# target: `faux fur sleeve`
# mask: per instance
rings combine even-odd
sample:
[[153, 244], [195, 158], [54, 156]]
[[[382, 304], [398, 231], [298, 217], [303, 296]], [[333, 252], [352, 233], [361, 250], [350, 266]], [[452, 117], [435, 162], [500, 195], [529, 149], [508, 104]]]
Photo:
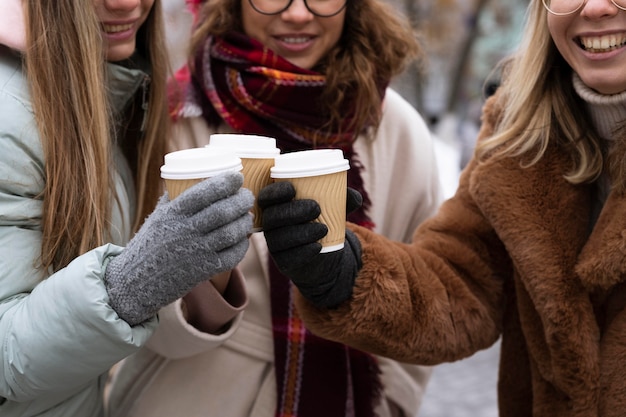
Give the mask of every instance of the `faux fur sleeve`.
[[[511, 262], [495, 232], [471, 196], [470, 185], [477, 163], [472, 160], [462, 174], [456, 195], [442, 205], [437, 215], [424, 223], [416, 230], [411, 244], [398, 243], [356, 225], [349, 225], [362, 243], [364, 265], [357, 278], [352, 298], [334, 310], [319, 310], [302, 298], [298, 298], [297, 305], [308, 327], [320, 336], [401, 361], [431, 365], [461, 359], [493, 344], [500, 335], [505, 277], [512, 277]], [[486, 122], [481, 132], [487, 136], [492, 130]], [[492, 123], [496, 115], [490, 109], [486, 114]]]

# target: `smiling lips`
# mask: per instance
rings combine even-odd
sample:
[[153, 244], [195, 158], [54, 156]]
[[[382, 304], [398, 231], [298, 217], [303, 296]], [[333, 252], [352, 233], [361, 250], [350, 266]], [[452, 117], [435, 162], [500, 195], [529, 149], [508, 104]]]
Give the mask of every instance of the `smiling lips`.
[[600, 36], [580, 37], [579, 42], [580, 46], [585, 50], [589, 52], [596, 53], [607, 52], [622, 47], [626, 42], [626, 33], [621, 33], [619, 34], [613, 34]]
[[293, 36], [289, 37], [279, 37], [280, 41], [285, 43], [292, 44], [296, 44], [305, 43], [311, 40], [312, 38], [308, 36]]
[[116, 33], [123, 32], [129, 30], [133, 27], [133, 24], [129, 24], [111, 25], [103, 24], [102, 26], [104, 31], [107, 33]]

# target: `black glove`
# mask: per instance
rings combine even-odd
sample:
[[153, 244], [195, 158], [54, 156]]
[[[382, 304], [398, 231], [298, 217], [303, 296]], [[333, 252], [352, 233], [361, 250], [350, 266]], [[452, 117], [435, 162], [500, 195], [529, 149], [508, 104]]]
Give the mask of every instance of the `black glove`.
[[105, 283], [112, 307], [122, 319], [133, 325], [143, 322], [154, 315], [159, 309], [184, 295], [199, 283], [221, 272], [234, 268], [242, 259], [248, 248], [248, 238], [252, 225], [251, 208], [255, 198], [249, 190], [242, 188], [243, 177], [240, 172], [221, 174], [203, 181], [189, 188], [172, 201], [164, 194], [157, 206], [136, 235], [122, 252], [108, 263], [105, 274]]
[[[292, 184], [288, 182], [277, 182], [264, 187], [258, 195], [257, 201], [262, 210], [262, 226], [270, 254], [279, 270], [293, 281], [304, 297], [319, 307], [334, 308], [352, 296], [355, 279], [362, 265], [360, 241], [350, 230], [346, 229], [346, 238], [344, 248], [329, 253], [320, 253], [322, 246], [318, 241], [328, 233], [327, 225], [314, 221], [320, 214], [320, 206], [316, 201], [308, 199], [294, 200], [296, 193]], [[355, 190], [348, 187], [347, 200], [347, 213], [357, 209], [362, 203], [362, 196]]]

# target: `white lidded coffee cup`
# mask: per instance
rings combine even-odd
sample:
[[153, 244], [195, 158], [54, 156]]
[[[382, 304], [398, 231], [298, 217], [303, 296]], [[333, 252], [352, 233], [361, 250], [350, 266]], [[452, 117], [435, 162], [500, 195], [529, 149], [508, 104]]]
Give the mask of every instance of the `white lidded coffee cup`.
[[276, 157], [274, 167], [271, 168], [271, 176], [274, 181], [288, 181], [292, 183], [296, 191], [296, 199], [313, 199], [319, 203], [321, 211], [318, 221], [325, 224], [328, 228], [328, 234], [320, 240], [322, 247], [321, 252], [331, 252], [344, 248], [345, 234], [347, 186], [347, 172], [350, 168], [348, 160], [344, 158], [343, 152], [339, 149], [316, 149], [282, 154]]

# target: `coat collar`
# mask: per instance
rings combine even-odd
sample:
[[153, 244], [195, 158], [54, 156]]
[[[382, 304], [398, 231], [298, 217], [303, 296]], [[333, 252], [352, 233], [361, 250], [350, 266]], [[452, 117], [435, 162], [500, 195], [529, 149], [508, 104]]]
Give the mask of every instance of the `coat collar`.
[[4, 45], [16, 50], [24, 51], [26, 46], [26, 38], [23, 5], [23, 0], [2, 0], [2, 13], [0, 13], [0, 44]]
[[[2, 0], [0, 19], [0, 44], [18, 51], [24, 51], [26, 48], [26, 33], [23, 0]], [[143, 62], [136, 68], [125, 68], [122, 66], [114, 64], [109, 64], [109, 84], [112, 86], [110, 94], [114, 108], [123, 108], [138, 89], [148, 78], [146, 72], [147, 64]]]
[[[549, 285], [545, 280], [546, 271], [567, 265], [567, 269], [559, 272], [570, 277], [563, 285], [575, 287], [569, 290], [576, 292], [598, 288], [608, 289], [626, 280], [626, 195], [614, 190], [610, 194], [596, 223], [592, 225], [592, 207], [597, 196], [595, 186], [590, 184], [572, 185], [563, 178], [563, 173], [571, 168], [571, 163], [566, 151], [553, 140], [541, 160], [531, 167], [522, 168], [518, 159], [488, 160], [474, 171], [472, 183], [472, 192], [481, 203], [481, 208], [507, 246], [520, 249], [511, 251], [522, 255], [521, 259], [512, 259], [525, 278], [527, 289], [537, 288], [538, 293], [544, 292]], [[626, 137], [619, 136], [612, 139], [619, 144], [626, 142]], [[485, 111], [488, 119], [493, 110], [493, 106], [486, 106]], [[488, 129], [494, 124], [494, 120], [487, 120]], [[491, 130], [482, 135], [490, 136]], [[625, 152], [626, 145], [621, 145]]]
[[[107, 65], [107, 83], [108, 87], [107, 91], [108, 97], [113, 109], [117, 112], [122, 112], [128, 104], [135, 96], [139, 90], [143, 88], [144, 100], [147, 100], [147, 90], [150, 79], [148, 72], [141, 68], [129, 68], [118, 63], [109, 63]], [[147, 102], [142, 104], [148, 105]]]
[[[132, 68], [128, 68], [122, 65], [109, 63], [108, 80], [109, 86], [108, 93], [114, 109], [121, 112], [141, 87], [146, 88], [149, 81], [148, 66], [146, 62], [139, 60], [139, 64]], [[2, 0], [0, 19], [0, 45], [4, 45], [16, 51], [25, 51], [26, 47], [26, 38], [25, 19], [23, 7], [23, 0]]]
[[[508, 252], [515, 270], [515, 281], [517, 305], [526, 337], [533, 342], [531, 353], [541, 374], [572, 399], [575, 408], [584, 409], [589, 404], [596, 404], [597, 386], [599, 371], [597, 363], [599, 331], [586, 284], [576, 270], [581, 254], [588, 244], [593, 194], [593, 186], [589, 184], [570, 184], [562, 175], [572, 167], [566, 151], [553, 139], [542, 158], [532, 166], [523, 168], [517, 158], [488, 160], [476, 167], [469, 180], [471, 193]], [[596, 225], [593, 232], [600, 241], [607, 230]], [[593, 256], [597, 262], [603, 262], [604, 255], [596, 252]], [[490, 137], [489, 123], [482, 133]], [[491, 109], [486, 106], [487, 118]]]

